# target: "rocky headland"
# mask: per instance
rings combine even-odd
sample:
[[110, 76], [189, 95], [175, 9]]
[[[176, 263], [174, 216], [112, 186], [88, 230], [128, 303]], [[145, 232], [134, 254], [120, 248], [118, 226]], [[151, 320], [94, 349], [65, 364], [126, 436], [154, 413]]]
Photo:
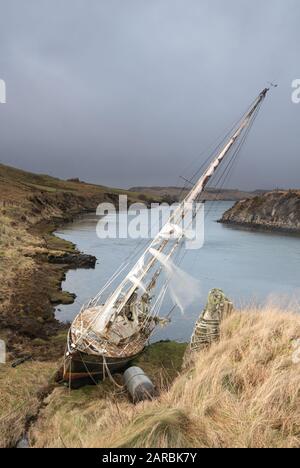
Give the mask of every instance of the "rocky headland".
[[287, 191], [277, 191], [271, 192], [249, 199], [245, 199], [237, 202], [232, 208], [225, 212], [220, 222], [225, 224], [265, 230], [287, 232], [300, 234], [300, 191], [293, 190]]

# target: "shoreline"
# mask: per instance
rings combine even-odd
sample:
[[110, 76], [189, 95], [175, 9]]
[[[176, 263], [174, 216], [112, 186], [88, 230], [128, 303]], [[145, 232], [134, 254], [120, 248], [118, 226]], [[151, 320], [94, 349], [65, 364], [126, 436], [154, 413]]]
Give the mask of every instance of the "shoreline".
[[281, 226], [268, 225], [264, 224], [248, 222], [241, 222], [230, 220], [225, 220], [221, 219], [216, 222], [230, 227], [243, 228], [250, 231], [257, 232], [272, 233], [292, 235], [296, 237], [300, 237], [300, 229], [294, 229]]
[[[29, 355], [40, 361], [47, 361], [60, 358], [64, 351], [67, 326], [55, 318], [55, 307], [61, 304], [72, 304], [76, 295], [62, 290], [62, 284], [69, 270], [80, 268], [94, 268], [97, 259], [93, 256], [80, 252], [74, 244], [55, 235], [57, 229], [83, 215], [94, 212], [99, 204], [105, 202], [117, 204], [120, 194], [127, 194], [129, 203], [137, 203], [140, 199], [141, 194], [129, 193], [122, 190], [71, 181], [63, 181], [49, 176], [33, 174], [6, 166], [0, 164], [0, 219], [1, 223], [0, 244], [0, 337], [6, 344], [8, 362]], [[152, 202], [150, 198], [146, 197], [147, 202]]]
[[279, 191], [269, 192], [251, 199], [248, 199], [237, 202], [234, 206], [224, 213], [222, 217], [218, 222], [227, 225], [247, 228], [256, 231], [274, 232], [289, 234], [300, 236], [300, 192], [296, 190], [289, 191]]
[[[13, 333], [16, 338], [17, 346], [10, 342], [8, 351], [12, 353], [12, 358], [16, 359], [25, 355], [31, 355], [36, 359], [43, 361], [50, 361], [58, 358], [64, 353], [65, 340], [69, 324], [62, 322], [56, 318], [55, 310], [60, 305], [68, 305], [74, 303], [77, 293], [63, 290], [62, 285], [69, 271], [81, 268], [86, 269], [94, 269], [97, 261], [96, 257], [79, 251], [75, 243], [62, 239], [54, 233], [59, 229], [68, 224], [72, 223], [83, 215], [93, 211], [83, 210], [72, 216], [67, 215], [65, 219], [54, 219], [47, 222], [43, 221], [28, 230], [45, 241], [45, 251], [34, 256], [33, 259], [37, 268], [36, 272], [43, 277], [38, 289], [32, 293], [34, 302], [38, 303], [44, 295], [43, 303], [48, 302], [47, 317], [42, 317], [38, 312], [28, 321], [25, 316], [19, 320], [15, 317], [15, 324], [11, 322], [11, 317], [1, 318], [1, 328]], [[21, 323], [27, 321], [27, 326]], [[21, 349], [18, 348], [21, 343]]]

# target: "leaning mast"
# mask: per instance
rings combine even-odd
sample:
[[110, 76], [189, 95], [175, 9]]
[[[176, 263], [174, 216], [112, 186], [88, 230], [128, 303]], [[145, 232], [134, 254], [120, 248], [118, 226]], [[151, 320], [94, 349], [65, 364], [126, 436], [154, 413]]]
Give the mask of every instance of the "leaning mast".
[[[71, 385], [73, 381], [79, 381], [86, 378], [95, 383], [95, 379], [104, 378], [107, 373], [123, 370], [136, 357], [142, 352], [148, 339], [155, 328], [161, 321], [157, 316], [156, 305], [161, 306], [168, 285], [168, 281], [157, 292], [156, 303], [152, 306], [150, 295], [162, 270], [161, 253], [167, 261], [175, 253], [186, 233], [182, 225], [189, 213], [193, 214], [193, 204], [203, 192], [205, 188], [232, 148], [245, 136], [269, 90], [267, 87], [259, 95], [234, 130], [223, 147], [214, 157], [202, 175], [170, 217], [168, 221], [146, 249], [143, 254], [125, 278], [103, 304], [101, 291], [87, 306], [82, 308], [74, 320], [70, 328], [67, 341], [67, 348], [62, 371], [63, 379]], [[111, 280], [110, 284], [116, 278], [116, 274]]]
[[[193, 203], [204, 190], [210, 180], [218, 168], [244, 131], [250, 124], [255, 113], [266, 96], [270, 88], [265, 88], [256, 99], [251, 108], [243, 118], [240, 123], [237, 129], [222, 149], [216, 156], [201, 177], [175, 211], [170, 217], [167, 223], [153, 240], [135, 265], [108, 300], [101, 314], [100, 321], [103, 328], [112, 323], [132, 296], [139, 288], [138, 286], [158, 261], [156, 257], [151, 254], [151, 249], [155, 248], [160, 254], [164, 251], [172, 235], [176, 234], [176, 229], [180, 224], [185, 215], [185, 205]], [[174, 247], [168, 255], [170, 257], [176, 249]], [[179, 240], [184, 237], [184, 231], [179, 237]], [[157, 271], [153, 276], [158, 276]], [[179, 241], [175, 242], [178, 246]]]

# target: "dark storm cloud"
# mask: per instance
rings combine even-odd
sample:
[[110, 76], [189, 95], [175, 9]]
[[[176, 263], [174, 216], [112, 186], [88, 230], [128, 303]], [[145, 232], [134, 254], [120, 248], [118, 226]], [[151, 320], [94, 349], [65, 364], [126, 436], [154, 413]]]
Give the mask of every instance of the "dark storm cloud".
[[7, 104], [0, 106], [1, 162], [32, 170], [67, 177], [76, 177], [110, 185], [175, 184], [178, 174], [186, 173], [188, 164], [237, 118], [269, 80], [277, 80], [281, 86], [268, 97], [244, 150], [239, 164], [228, 185], [246, 188], [285, 186], [299, 186], [300, 161], [299, 146], [300, 105], [291, 104], [292, 80], [300, 77], [299, 56], [300, 32], [300, 4], [298, 0], [267, 0], [259, 1], [231, 0], [58, 0], [7, 0], [0, 2], [0, 76], [7, 84]]

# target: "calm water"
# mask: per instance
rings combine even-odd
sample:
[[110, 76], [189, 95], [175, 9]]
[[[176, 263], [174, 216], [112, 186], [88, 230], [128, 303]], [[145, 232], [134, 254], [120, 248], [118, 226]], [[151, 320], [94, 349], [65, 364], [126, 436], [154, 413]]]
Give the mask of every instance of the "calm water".
[[[300, 298], [300, 238], [287, 235], [255, 232], [233, 228], [216, 223], [224, 211], [231, 207], [231, 203], [217, 202], [212, 205], [206, 204], [205, 237], [204, 247], [197, 251], [188, 251], [181, 268], [200, 280], [202, 299], [183, 316], [175, 310], [171, 325], [155, 334], [154, 339], [172, 339], [183, 341], [189, 340], [195, 322], [206, 300], [209, 290], [215, 287], [222, 288], [239, 306], [254, 302], [261, 304], [271, 299], [287, 300]], [[96, 234], [96, 225], [99, 219], [89, 214], [57, 232], [59, 236], [71, 241], [82, 251], [96, 256], [98, 260], [95, 270], [84, 270], [70, 271], [63, 285], [63, 289], [76, 293], [77, 298], [74, 304], [67, 306], [59, 306], [56, 313], [57, 318], [62, 321], [71, 321], [78, 312], [82, 304], [94, 296], [133, 250], [139, 241], [133, 240], [100, 240]], [[165, 307], [168, 312], [171, 306], [166, 303]]]

